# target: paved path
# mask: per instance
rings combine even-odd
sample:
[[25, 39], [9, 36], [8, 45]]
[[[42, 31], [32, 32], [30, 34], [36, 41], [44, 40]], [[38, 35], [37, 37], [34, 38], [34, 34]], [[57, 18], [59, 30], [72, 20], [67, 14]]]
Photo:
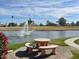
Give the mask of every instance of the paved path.
[[77, 38], [72, 38], [65, 40], [65, 43], [70, 46], [75, 48], [79, 49], [79, 45], [75, 43], [74, 42], [74, 41], [79, 39], [79, 37], [75, 37]]
[[[30, 58], [30, 54], [28, 58], [27, 56], [23, 56], [27, 54], [26, 52], [24, 52], [25, 51], [26, 47], [21, 47], [21, 48], [19, 48], [18, 50], [14, 51], [14, 52], [10, 53], [7, 55], [7, 59], [70, 59], [73, 56], [70, 49], [70, 47], [67, 46], [66, 47], [62, 47], [61, 46], [56, 49], [56, 55], [49, 55], [46, 58], [38, 58], [38, 57], [37, 58], [33, 58], [32, 57]], [[51, 52], [51, 50], [46, 51], [47, 54], [49, 54]], [[16, 56], [16, 54], [21, 56]], [[23, 55], [23, 54], [25, 54]], [[20, 54], [21, 54], [21, 55]]]

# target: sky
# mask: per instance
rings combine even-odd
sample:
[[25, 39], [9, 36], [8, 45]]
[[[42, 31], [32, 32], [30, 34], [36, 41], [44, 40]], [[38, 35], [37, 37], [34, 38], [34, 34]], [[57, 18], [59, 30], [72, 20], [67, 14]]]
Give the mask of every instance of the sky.
[[[69, 22], [75, 21], [73, 22], [79, 21], [79, 0], [0, 0], [0, 22], [3, 23], [7, 23], [12, 22], [19, 23], [24, 22], [28, 20], [30, 18], [36, 22], [37, 24], [41, 23], [45, 24], [48, 19], [50, 21], [53, 22], [59, 21], [57, 20], [61, 17], [63, 17], [68, 20], [66, 21]], [[11, 16], [14, 16], [12, 20]]]

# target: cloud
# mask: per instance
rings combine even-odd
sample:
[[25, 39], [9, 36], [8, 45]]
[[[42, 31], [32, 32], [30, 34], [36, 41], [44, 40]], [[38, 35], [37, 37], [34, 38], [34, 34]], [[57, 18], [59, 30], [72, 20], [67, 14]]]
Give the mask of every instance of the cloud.
[[19, 16], [26, 17], [28, 15], [38, 15], [43, 16], [41, 15], [48, 16], [52, 16], [57, 18], [58, 16], [58, 18], [62, 16], [66, 16], [70, 14], [77, 14], [75, 13], [79, 14], [79, 1], [77, 0], [73, 1], [75, 0], [6, 0], [8, 1], [4, 0], [0, 0], [0, 15], [10, 15]]
[[[75, 13], [79, 14], [79, 7], [69, 7], [67, 8], [60, 8], [50, 9], [50, 10], [43, 13], [43, 14], [47, 15], [51, 15], [57, 17], [67, 16], [69, 14], [77, 14]], [[46, 14], [46, 12], [47, 12], [47, 13]]]

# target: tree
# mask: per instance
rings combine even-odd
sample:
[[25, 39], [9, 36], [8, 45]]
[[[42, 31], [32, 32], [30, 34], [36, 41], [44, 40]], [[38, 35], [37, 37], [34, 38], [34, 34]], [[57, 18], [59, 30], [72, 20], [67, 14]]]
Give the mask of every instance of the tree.
[[25, 22], [21, 23], [20, 24], [19, 26], [24, 26]]
[[71, 26], [75, 26], [75, 23], [73, 22], [72, 21]]
[[10, 23], [9, 22], [8, 27], [14, 26], [13, 27], [18, 25], [15, 23]]
[[40, 26], [43, 26], [42, 22], [41, 24], [40, 22]]
[[47, 22], [46, 26], [55, 26], [58, 25], [47, 20]]
[[51, 22], [47, 20], [47, 24], [45, 25], [47, 25]]
[[34, 21], [33, 22], [30, 18], [28, 21], [28, 23], [29, 25], [33, 23]]
[[77, 21], [76, 24], [76, 26], [79, 26], [79, 21]]
[[66, 19], [63, 18], [65, 17], [61, 17], [58, 21], [59, 25], [61, 26], [65, 26], [66, 24]]

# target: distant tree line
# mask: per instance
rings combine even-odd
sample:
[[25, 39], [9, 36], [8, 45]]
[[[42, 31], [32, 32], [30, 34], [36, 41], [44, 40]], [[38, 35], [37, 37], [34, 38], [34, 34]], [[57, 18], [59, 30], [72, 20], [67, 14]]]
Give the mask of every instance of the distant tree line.
[[77, 23], [71, 22], [72, 23], [67, 23], [67, 20], [63, 17], [62, 17], [58, 19], [57, 23], [54, 23], [47, 20], [46, 25], [44, 25], [41, 23], [40, 22], [40, 26], [79, 26], [79, 21], [75, 22]]
[[[31, 17], [28, 21], [28, 25], [31, 25], [32, 24], [36, 26], [79, 26], [79, 21], [75, 22], [77, 23], [71, 22], [72, 23], [67, 23], [67, 20], [63, 17], [62, 17], [58, 19], [59, 20], [55, 22], [57, 23], [50, 22], [52, 21], [47, 20], [45, 25], [41, 23], [38, 25], [39, 24], [35, 24], [35, 23], [32, 19], [31, 21]], [[8, 23], [10, 24], [1, 24], [0, 22], [0, 27], [13, 27], [20, 26], [24, 26], [25, 22], [19, 24], [12, 22]], [[41, 20], [40, 19], [40, 21], [41, 21]]]

